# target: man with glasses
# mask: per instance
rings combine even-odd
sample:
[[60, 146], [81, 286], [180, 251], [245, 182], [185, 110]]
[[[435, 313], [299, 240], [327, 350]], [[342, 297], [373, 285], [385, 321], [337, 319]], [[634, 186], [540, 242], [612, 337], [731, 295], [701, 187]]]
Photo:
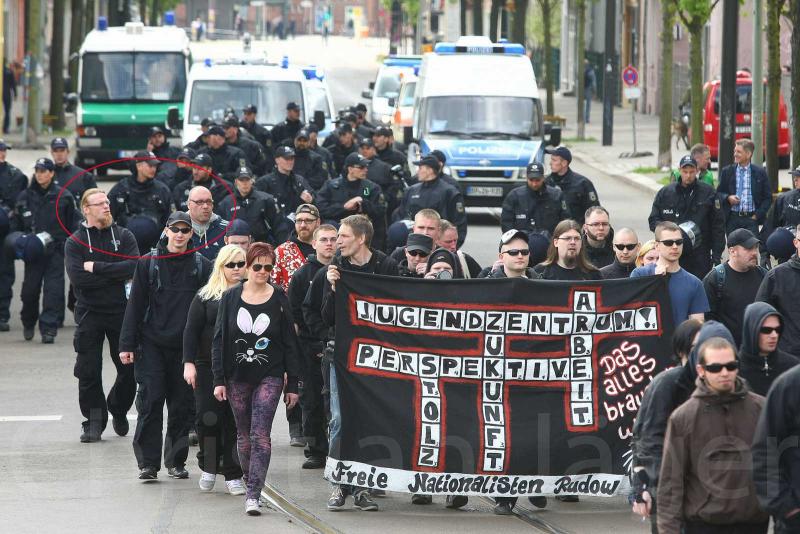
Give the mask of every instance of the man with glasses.
[[630, 273], [636, 268], [635, 261], [640, 248], [638, 237], [634, 230], [628, 228], [624, 228], [615, 233], [613, 240], [613, 246], [615, 257], [614, 262], [600, 269], [601, 274], [603, 279], [617, 279], [630, 277]]
[[509, 192], [504, 201], [501, 213], [501, 228], [504, 233], [512, 229], [520, 230], [529, 233], [541, 233], [550, 238], [556, 226], [561, 221], [571, 217], [563, 194], [561, 190], [546, 184], [543, 164], [536, 162], [528, 164], [526, 171], [527, 185], [518, 187]]
[[423, 278], [425, 274], [427, 265], [427, 260], [433, 248], [433, 241], [431, 237], [421, 234], [412, 233], [408, 235], [407, 243], [404, 249], [405, 254], [405, 258], [398, 264], [398, 268], [400, 276], [415, 278]]
[[192, 391], [183, 378], [182, 349], [183, 332], [190, 304], [197, 291], [207, 282], [212, 270], [212, 262], [196, 252], [187, 254], [193, 234], [192, 220], [187, 213], [176, 211], [168, 218], [164, 234], [156, 250], [140, 258], [137, 262], [119, 341], [120, 359], [123, 364], [135, 363], [135, 375], [138, 386], [137, 410], [138, 416], [133, 445], [139, 469], [139, 479], [145, 481], [157, 480], [162, 449], [163, 408], [166, 401], [168, 412], [166, 438], [163, 443], [164, 463], [171, 478], [185, 479], [189, 476], [185, 466], [188, 455], [188, 437], [191, 421]]
[[585, 250], [588, 260], [599, 269], [610, 265], [615, 259], [614, 249], [612, 246], [614, 232], [610, 224], [609, 212], [604, 208], [600, 206], [594, 206], [587, 209], [584, 215], [583, 236], [584, 240], [583, 247]]
[[783, 329], [783, 319], [774, 307], [766, 303], [760, 302], [754, 302], [745, 308], [742, 332], [742, 340], [739, 353], [741, 365], [740, 374], [748, 383], [753, 391], [760, 395], [766, 395], [771, 385], [779, 375], [800, 363], [800, 359], [777, 348]]
[[555, 228], [552, 241], [545, 261], [534, 267], [537, 277], [548, 280], [598, 280], [602, 279], [600, 271], [587, 259], [580, 231], [581, 227], [577, 221], [569, 219], [559, 223]]
[[498, 258], [502, 263], [501, 267], [491, 272], [488, 278], [515, 278], [519, 277], [533, 279], [538, 278], [533, 269], [528, 267], [530, 254], [529, 243], [529, 238], [526, 232], [512, 229], [504, 233], [501, 237], [500, 241]]
[[[766, 302], [772, 305], [783, 317], [785, 330], [780, 339], [779, 346], [784, 351], [794, 355], [800, 355], [800, 301], [797, 297], [800, 291], [800, 240], [796, 238], [792, 241], [797, 252], [788, 261], [779, 265], [767, 273], [762, 282], [756, 295], [756, 300]], [[796, 230], [800, 230], [799, 225]]]
[[727, 202], [725, 207], [729, 208], [726, 229], [728, 234], [738, 228], [745, 228], [751, 230], [754, 234], [759, 232], [759, 225], [764, 223], [772, 201], [772, 193], [769, 179], [764, 167], [753, 164], [751, 159], [755, 150], [755, 144], [749, 139], [736, 139], [733, 155], [734, 163], [721, 169], [719, 176], [719, 184], [717, 191]]
[[703, 322], [706, 314], [710, 309], [707, 297], [702, 284], [698, 278], [681, 267], [679, 263], [684, 246], [684, 238], [680, 228], [673, 222], [660, 222], [655, 228], [656, 249], [659, 253], [659, 260], [655, 263], [634, 269], [631, 274], [631, 278], [656, 275], [668, 275], [668, 289], [670, 294], [673, 318], [673, 325], [678, 325], [690, 318]]
[[190, 191], [188, 202], [188, 213], [190, 217], [193, 230], [192, 237], [188, 249], [196, 249], [200, 247], [198, 252], [211, 261], [215, 259], [224, 243], [224, 237], [228, 221], [213, 212], [214, 204], [211, 192], [203, 186], [196, 186]]
[[[108, 413], [112, 414], [114, 431], [121, 436], [127, 435], [129, 428], [127, 413], [133, 403], [136, 388], [133, 369], [120, 362], [118, 344], [125, 307], [127, 303], [126, 286], [133, 276], [139, 253], [135, 238], [129, 230], [116, 225], [110, 211], [110, 203], [105, 192], [92, 187], [86, 191], [81, 200], [81, 209], [84, 219], [76, 232], [65, 244], [65, 258], [66, 270], [76, 295], [75, 318], [77, 325], [74, 336], [74, 345], [77, 355], [73, 373], [78, 380], [78, 400], [83, 417], [81, 443], [99, 442], [108, 422]], [[102, 386], [103, 344], [105, 337], [109, 343], [111, 358], [116, 368], [116, 379], [106, 399]]]
[[764, 398], [752, 392], [747, 383], [738, 376], [739, 363], [734, 346], [727, 339], [714, 337], [699, 346], [696, 368], [698, 375], [697, 386], [691, 397], [669, 417], [657, 494], [659, 532], [693, 534], [704, 533], [757, 534], [767, 533], [769, 518], [759, 505], [754, 486], [750, 443], [764, 405]]

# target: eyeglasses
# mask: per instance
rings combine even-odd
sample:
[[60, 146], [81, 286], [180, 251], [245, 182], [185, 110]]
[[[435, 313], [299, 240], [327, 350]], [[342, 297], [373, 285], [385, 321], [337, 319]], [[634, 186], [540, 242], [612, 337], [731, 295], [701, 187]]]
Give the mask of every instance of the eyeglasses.
[[614, 244], [615, 248], [620, 251], [625, 250], [632, 251], [639, 245], [637, 244]]
[[86, 205], [88, 206], [95, 207], [101, 207], [110, 206], [110, 202], [107, 200], [105, 201], [100, 202], [96, 203], [92, 203]]
[[271, 272], [273, 269], [273, 265], [271, 264], [254, 264], [249, 267], [254, 271], [252, 272], [259, 272], [263, 269], [267, 272]]
[[303, 219], [297, 219], [296, 218], [295, 223], [301, 225], [310, 225], [317, 221], [319, 219], [317, 218], [305, 218]]
[[573, 237], [559, 237], [555, 239], [562, 240], [569, 242], [577, 242], [581, 241], [581, 237], [571, 236]]
[[684, 242], [684, 239], [680, 238], [681, 239], [672, 239], [662, 240], [656, 241], [667, 247], [678, 246], [682, 246]]
[[780, 335], [782, 332], [783, 328], [782, 326], [774, 327], [770, 327], [762, 326], [759, 331], [762, 334], [768, 335], [773, 333], [774, 332]]
[[224, 264], [224, 267], [231, 269], [240, 269], [244, 267], [245, 267], [246, 263], [245, 261], [241, 261], [237, 262], [231, 262]]
[[529, 256], [530, 250], [528, 249], [508, 249], [510, 250], [502, 251], [501, 253], [510, 255], [511, 256], [515, 257], [519, 255], [525, 256]]
[[407, 250], [407, 253], [412, 256], [417, 257], [425, 257], [429, 256], [429, 253], [419, 250]]
[[171, 226], [168, 229], [174, 233], [189, 234], [192, 230], [192, 228], [185, 227]]
[[609, 227], [610, 225], [609, 223], [605, 222], [598, 222], [594, 223], [586, 223], [586, 227], [587, 226], [594, 228], [603, 227]]
[[714, 374], [721, 372], [723, 368], [729, 371], [734, 371], [739, 369], [739, 361], [732, 361], [724, 364], [714, 363], [716, 364], [703, 364], [702, 367], [708, 372]]
[[194, 200], [190, 199], [189, 201], [201, 206], [207, 205], [210, 206], [214, 203], [212, 199], [202, 200]]

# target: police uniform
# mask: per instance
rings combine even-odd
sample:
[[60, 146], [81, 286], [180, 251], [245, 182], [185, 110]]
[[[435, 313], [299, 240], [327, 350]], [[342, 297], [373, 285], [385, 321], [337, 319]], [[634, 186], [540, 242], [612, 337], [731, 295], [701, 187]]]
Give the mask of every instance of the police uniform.
[[[255, 121], [250, 123], [242, 119], [240, 123], [240, 126], [250, 133], [258, 143], [265, 147], [271, 146], [271, 138], [270, 133], [266, 128]], [[249, 105], [243, 109], [243, 113], [257, 113], [257, 108], [253, 105]]]
[[[77, 204], [79, 204], [84, 192], [89, 189], [97, 187], [96, 180], [93, 174], [85, 171], [86, 170], [67, 161], [63, 165], [55, 164], [55, 171], [54, 180], [56, 184], [61, 187], [66, 187], [72, 194]], [[68, 141], [64, 138], [58, 137], [51, 140], [51, 149], [68, 149]], [[71, 181], [75, 176], [78, 176], [75, 180]]]
[[[302, 128], [303, 124], [300, 120], [289, 120], [288, 118], [274, 126], [271, 132], [272, 144], [276, 147], [283, 144], [291, 144], [297, 133]], [[299, 106], [293, 102], [289, 102], [286, 107], [287, 111], [293, 109], [299, 109]]]
[[[588, 208], [600, 205], [598, 194], [592, 182], [584, 176], [575, 172], [569, 167], [563, 177], [552, 172], [547, 178], [547, 185], [560, 188], [564, 194], [568, 209], [573, 219], [582, 225], [585, 221], [585, 213]], [[548, 154], [558, 156], [570, 163], [572, 159], [571, 152], [565, 147], [559, 147], [547, 150]]]
[[217, 214], [230, 221], [235, 219], [247, 222], [250, 228], [250, 234], [255, 242], [264, 242], [276, 245], [283, 242], [288, 237], [287, 227], [284, 216], [280, 212], [277, 202], [273, 196], [267, 193], [254, 189], [246, 197], [241, 194], [238, 189], [234, 187], [234, 197], [228, 196], [219, 203], [216, 210]]
[[[50, 235], [39, 258], [26, 258], [24, 278], [21, 294], [22, 300], [21, 320], [28, 340], [32, 339], [34, 329], [38, 320], [43, 342], [51, 342], [55, 336], [60, 322], [63, 322], [65, 305], [64, 244], [69, 235], [62, 227], [61, 223], [70, 233], [77, 228], [79, 216], [76, 211], [74, 198], [68, 190], [64, 190], [53, 182], [46, 188], [42, 188], [34, 177], [30, 186], [19, 194], [16, 201], [14, 216], [16, 229], [30, 235], [28, 239], [37, 239], [45, 233]], [[36, 169], [54, 171], [55, 165], [49, 158], [39, 158], [36, 163]], [[41, 315], [39, 307], [40, 294], [43, 290]]]
[[337, 141], [330, 149], [334, 164], [334, 175], [340, 175], [344, 173], [344, 164], [345, 160], [350, 154], [357, 153], [357, 144], [354, 138], [349, 148]]
[[294, 173], [287, 175], [280, 172], [276, 166], [273, 172], [257, 179], [254, 187], [258, 190], [269, 194], [273, 196], [277, 202], [281, 212], [284, 216], [294, 213], [298, 206], [305, 203], [300, 196], [305, 190], [314, 195], [314, 190], [304, 177]]
[[[663, 221], [670, 221], [679, 224], [690, 221], [699, 226], [700, 240], [698, 246], [693, 246], [684, 233], [683, 253], [680, 259], [681, 267], [702, 280], [714, 264], [719, 263], [725, 244], [725, 229], [724, 216], [719, 197], [711, 186], [703, 182], [695, 181], [691, 186], [685, 187], [679, 183], [672, 183], [665, 186], [656, 194], [649, 219], [650, 230], [654, 231], [657, 224]], [[687, 155], [681, 161], [681, 165], [694, 163]]]
[[[174, 187], [171, 192], [175, 208], [180, 211], [188, 211], [188, 199], [191, 189], [198, 186], [206, 187], [211, 192], [213, 201], [215, 206], [229, 196], [228, 189], [219, 181], [208, 175], [206, 180], [199, 182], [195, 182], [194, 177], [190, 175], [189, 179], [185, 180]], [[193, 165], [207, 169], [210, 173], [211, 160], [209, 154], [200, 154], [192, 161]], [[228, 186], [232, 189], [232, 185]]]
[[252, 169], [258, 174], [263, 174], [272, 168], [267, 162], [263, 147], [243, 130], [239, 128], [239, 121], [234, 115], [225, 120], [225, 128], [236, 127], [237, 131], [237, 140], [233, 142], [226, 140], [226, 144], [239, 149], [245, 154], [247, 161], [247, 167]]
[[[192, 179], [192, 167], [179, 167], [177, 164], [173, 167], [166, 167], [162, 161], [156, 174], [155, 179], [164, 183], [172, 191], [177, 184]], [[177, 159], [179, 161], [185, 161], [190, 163], [196, 156], [196, 151], [187, 146], [182, 149]]]
[[445, 183], [437, 177], [431, 181], [417, 183], [406, 190], [403, 200], [399, 209], [401, 215], [404, 219], [413, 220], [418, 211], [427, 208], [437, 211], [441, 217], [451, 222], [458, 229], [458, 247], [462, 246], [467, 234], [467, 219], [462, 195], [459, 190]]
[[[320, 156], [309, 148], [301, 149], [294, 147], [295, 158], [294, 171], [305, 178], [316, 192], [323, 186], [330, 176], [327, 162]], [[308, 139], [308, 133], [304, 130], [300, 130], [295, 139], [302, 138]]]
[[[7, 162], [1, 162], [0, 167], [0, 211], [0, 217], [6, 221], [0, 229], [0, 243], [6, 238], [18, 196], [28, 187], [28, 178], [16, 167]], [[4, 245], [0, 249], [0, 331], [7, 331], [10, 317], [10, 305], [13, 295], [12, 289], [15, 280], [14, 257], [11, 250], [7, 251]], [[4, 151], [8, 149], [6, 144], [0, 139], [0, 150]]]
[[[521, 186], [510, 191], [504, 200], [501, 213], [501, 227], [502, 233], [514, 229], [529, 233], [541, 233], [550, 238], [557, 224], [561, 221], [570, 218], [570, 213], [563, 193], [560, 189], [543, 184], [537, 192], [527, 185]], [[543, 169], [540, 163], [529, 164], [528, 177], [533, 175], [543, 177]]]
[[794, 229], [800, 222], [800, 189], [795, 189], [780, 194], [771, 208], [763, 231], [763, 235], [764, 241], [776, 228], [785, 227], [791, 227]]
[[[232, 183], [236, 174], [240, 168], [247, 165], [248, 158], [246, 154], [239, 148], [230, 145], [226, 142], [220, 148], [214, 149], [207, 145], [198, 150], [198, 155], [203, 153], [211, 155], [212, 161], [212, 171], [215, 175]], [[209, 129], [208, 134], [220, 135], [224, 137], [224, 130], [218, 126], [213, 126]]]

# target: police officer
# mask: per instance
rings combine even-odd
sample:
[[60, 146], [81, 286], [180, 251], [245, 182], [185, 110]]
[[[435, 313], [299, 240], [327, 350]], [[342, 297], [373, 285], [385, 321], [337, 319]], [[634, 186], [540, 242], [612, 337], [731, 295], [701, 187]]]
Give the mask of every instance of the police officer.
[[[7, 151], [11, 148], [0, 138], [0, 240], [5, 240], [9, 231], [17, 198], [28, 186], [28, 178], [16, 167], [6, 161]], [[12, 289], [15, 281], [14, 254], [12, 247], [1, 246], [0, 251], [0, 332], [9, 332], [10, 306], [13, 295]]]
[[504, 233], [512, 229], [520, 230], [529, 234], [534, 233], [541, 233], [549, 239], [557, 224], [562, 220], [569, 219], [570, 215], [563, 192], [559, 189], [546, 184], [543, 165], [538, 162], [532, 162], [526, 168], [527, 185], [516, 188], [509, 192], [503, 203], [501, 214], [501, 229]]
[[[22, 300], [21, 318], [24, 330], [24, 339], [29, 340], [33, 339], [35, 326], [38, 320], [42, 343], [53, 344], [59, 324], [63, 321], [65, 304], [64, 244], [69, 234], [62, 228], [61, 223], [70, 233], [77, 228], [79, 218], [76, 211], [74, 198], [68, 190], [64, 190], [54, 183], [55, 165], [50, 158], [38, 158], [34, 168], [34, 177], [29, 187], [20, 193], [16, 201], [14, 216], [15, 229], [28, 234], [25, 250], [25, 271], [21, 294]], [[41, 315], [39, 307], [40, 294], [43, 290]]]
[[686, 155], [680, 161], [681, 182], [665, 185], [656, 195], [649, 218], [649, 225], [652, 232], [661, 221], [674, 222], [681, 227], [684, 241], [682, 254], [680, 260], [681, 267], [701, 279], [709, 272], [712, 266], [719, 263], [725, 243], [725, 228], [724, 217], [719, 198], [712, 187], [705, 183], [697, 181], [697, 165], [691, 155]]
[[[126, 285], [133, 276], [139, 251], [132, 233], [114, 222], [106, 192], [95, 188], [86, 191], [80, 203], [84, 221], [73, 236], [65, 243], [65, 256], [66, 270], [76, 295], [75, 318], [77, 325], [74, 337], [74, 345], [77, 355], [73, 373], [78, 380], [78, 400], [83, 417], [81, 441], [85, 443], [99, 441], [108, 421], [108, 413], [112, 413], [114, 430], [120, 437], [128, 433], [127, 413], [133, 403], [136, 387], [132, 368], [122, 364], [119, 358], [118, 342], [125, 308], [127, 304]], [[106, 399], [102, 386], [103, 346], [104, 338], [108, 339], [111, 358], [116, 368], [116, 379]]]
[[214, 201], [210, 191], [202, 186], [195, 186], [190, 190], [188, 201], [188, 213], [191, 219], [193, 231], [190, 245], [190, 249], [199, 249], [198, 252], [211, 261], [215, 259], [224, 243], [224, 237], [228, 221], [214, 213]]
[[328, 149], [318, 144], [319, 127], [315, 124], [310, 122], [305, 129], [309, 135], [309, 149], [324, 159], [322, 160], [327, 163], [327, 170], [329, 177], [333, 169], [333, 159], [332, 155]]
[[439, 160], [440, 166], [439, 178], [451, 185], [457, 188], [460, 187], [457, 180], [448, 173], [444, 173], [444, 169], [446, 162], [446, 155], [442, 151], [437, 149], [430, 152], [430, 155], [434, 156]]
[[153, 153], [159, 158], [176, 160], [181, 148], [170, 146], [166, 136], [166, 132], [161, 126], [155, 126], [150, 128], [146, 150], [147, 150]]
[[207, 145], [208, 130], [215, 124], [213, 120], [209, 117], [202, 119], [200, 125], [201, 129], [201, 133], [195, 140], [188, 143], [185, 146], [190, 148], [197, 152], [206, 147]]
[[188, 214], [178, 211], [171, 214], [166, 222], [165, 237], [160, 240], [156, 250], [140, 258], [137, 263], [123, 320], [119, 343], [120, 357], [123, 364], [135, 363], [135, 375], [138, 386], [138, 397], [136, 401], [138, 418], [132, 446], [138, 462], [140, 480], [155, 480], [160, 467], [162, 447], [163, 409], [166, 400], [168, 411], [166, 438], [163, 443], [164, 462], [170, 477], [181, 479], [189, 478], [185, 466], [188, 455], [188, 435], [191, 424], [189, 413], [192, 397], [191, 389], [183, 379], [182, 350], [182, 336], [190, 304], [195, 294], [207, 281], [212, 269], [211, 262], [198, 253], [186, 254], [192, 237], [192, 222]]
[[238, 118], [234, 115], [229, 115], [225, 120], [224, 124], [226, 145], [241, 149], [244, 152], [247, 159], [247, 166], [259, 174], [264, 174], [267, 170], [267, 163], [263, 147], [258, 142], [253, 139], [249, 139], [241, 135]]
[[[408, 220], [413, 220], [417, 212], [424, 208], [434, 209], [443, 218], [454, 224], [459, 231], [458, 247], [462, 246], [467, 234], [467, 219], [462, 195], [459, 190], [447, 184], [437, 177], [440, 169], [439, 160], [433, 156], [429, 155], [414, 163], [418, 168], [418, 183], [407, 189], [399, 209], [399, 213], [402, 218]], [[405, 224], [402, 220], [393, 224]]]
[[300, 129], [295, 136], [294, 143], [295, 158], [294, 171], [305, 178], [316, 192], [320, 189], [329, 178], [329, 169], [326, 161], [319, 155], [310, 149], [309, 132], [305, 129]]
[[375, 146], [378, 158], [388, 164], [390, 168], [396, 165], [401, 165], [408, 176], [408, 162], [407, 158], [404, 154], [393, 147], [392, 138], [392, 133], [391, 128], [383, 126], [375, 129], [372, 135], [372, 139]]
[[253, 103], [243, 108], [243, 114], [240, 126], [249, 132], [255, 139], [259, 143], [266, 148], [271, 148], [272, 145], [270, 133], [265, 127], [256, 122], [257, 108]]
[[359, 143], [359, 154], [368, 161], [367, 178], [380, 186], [387, 197], [387, 205], [391, 196], [389, 191], [393, 191], [394, 181], [390, 167], [384, 162], [377, 157], [374, 144], [371, 138], [365, 137]]
[[159, 235], [173, 209], [173, 201], [171, 192], [162, 182], [154, 180], [159, 162], [151, 152], [141, 151], [135, 154], [135, 173], [122, 179], [108, 193], [112, 215], [118, 224], [131, 230], [136, 237], [139, 251], [147, 251], [154, 247]]
[[273, 146], [278, 146], [282, 144], [291, 145], [296, 134], [302, 127], [302, 123], [300, 120], [300, 106], [295, 102], [289, 102], [286, 107], [286, 119], [282, 122], [274, 126], [271, 132]]
[[564, 194], [568, 209], [572, 216], [579, 224], [583, 224], [586, 210], [590, 207], [600, 205], [598, 196], [595, 187], [589, 179], [573, 171], [570, 167], [572, 156], [568, 148], [563, 147], [550, 148], [545, 151], [551, 155], [550, 162], [551, 173], [547, 179], [547, 184], [561, 189]]
[[234, 184], [234, 195], [225, 197], [217, 206], [216, 213], [221, 217], [230, 221], [241, 220], [246, 222], [255, 241], [269, 243], [275, 245], [283, 242], [287, 237], [288, 232], [285, 217], [281, 214], [276, 200], [272, 195], [255, 189], [253, 174], [246, 168], [241, 168]]
[[357, 103], [353, 109], [357, 123], [356, 132], [362, 139], [367, 138], [371, 138], [373, 132], [376, 127], [366, 120], [367, 108], [364, 103]]
[[207, 154], [211, 156], [212, 160], [212, 170], [215, 175], [232, 183], [240, 167], [247, 166], [247, 155], [239, 148], [226, 144], [225, 131], [222, 126], [214, 125], [208, 129], [207, 136], [207, 146], [199, 150], [198, 154]]
[[313, 188], [303, 177], [293, 172], [295, 152], [291, 147], [281, 146], [276, 149], [275, 168], [273, 172], [257, 179], [255, 185], [256, 189], [270, 194], [277, 200], [281, 213], [287, 217], [295, 211], [301, 204], [314, 202]]
[[771, 208], [764, 226], [762, 230], [762, 242], [766, 241], [775, 229], [783, 227], [789, 227], [796, 228], [800, 221], [800, 165], [796, 168], [788, 173], [792, 176], [793, 190], [779, 194]]
[[173, 199], [176, 209], [183, 211], [188, 210], [188, 200], [191, 189], [198, 186], [206, 187], [211, 193], [216, 206], [229, 195], [228, 191], [223, 184], [213, 178], [211, 174], [213, 164], [211, 158], [208, 154], [202, 153], [195, 157], [190, 168], [192, 172], [190, 178], [176, 185], [172, 192]]
[[336, 141], [330, 148], [334, 164], [334, 174], [341, 175], [344, 173], [344, 162], [348, 155], [357, 152], [357, 145], [355, 141], [352, 127], [348, 124], [344, 124], [338, 129], [338, 133]]
[[172, 191], [176, 185], [182, 182], [192, 180], [193, 171], [192, 162], [196, 156], [196, 151], [186, 145], [181, 151], [177, 157], [176, 162], [176, 166], [173, 172], [165, 171], [163, 163], [159, 165], [159, 169], [156, 175], [155, 179], [164, 183]]
[[[51, 153], [55, 166], [55, 173], [54, 180], [56, 184], [61, 187], [66, 187], [70, 191], [77, 202], [79, 202], [84, 192], [88, 189], [97, 187], [96, 181], [94, 175], [85, 171], [84, 169], [69, 162], [69, 147], [67, 139], [61, 137], [57, 137], [51, 140]], [[70, 182], [76, 175], [81, 175]]]

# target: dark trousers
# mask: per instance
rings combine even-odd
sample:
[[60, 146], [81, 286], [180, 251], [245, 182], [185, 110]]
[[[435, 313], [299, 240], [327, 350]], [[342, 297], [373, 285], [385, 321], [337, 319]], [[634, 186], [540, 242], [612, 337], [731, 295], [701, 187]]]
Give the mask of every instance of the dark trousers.
[[774, 534], [795, 534], [800, 532], [800, 514], [796, 514], [789, 519], [778, 519], [773, 516], [774, 524]]
[[12, 289], [15, 281], [15, 271], [14, 256], [5, 252], [4, 247], [0, 247], [0, 322], [9, 322], [10, 316], [10, 304], [13, 297], [13, 293]]
[[[33, 328], [38, 320], [41, 334], [56, 335], [59, 322], [63, 321], [65, 304], [65, 271], [63, 251], [63, 244], [55, 246], [38, 261], [25, 263], [25, 270], [21, 293], [22, 304], [21, 319], [24, 327]], [[40, 314], [39, 299], [43, 292], [42, 303]]]
[[308, 340], [302, 339], [301, 344], [302, 355], [305, 360], [305, 375], [304, 386], [300, 398], [300, 402], [302, 406], [303, 424], [304, 435], [307, 441], [305, 452], [305, 457], [325, 458], [328, 452], [327, 423], [325, 404], [323, 400], [323, 390], [324, 384], [322, 371], [321, 344]]
[[150, 341], [144, 339], [141, 351], [137, 352], [135, 362], [135, 375], [138, 388], [136, 403], [138, 414], [136, 429], [133, 439], [133, 446], [139, 467], [152, 467], [159, 468], [162, 448], [163, 410], [166, 401], [168, 412], [166, 436], [163, 440], [163, 449], [164, 463], [166, 467], [177, 467], [185, 465], [188, 455], [188, 434], [191, 422], [188, 415], [189, 406], [192, 402], [191, 387], [184, 381], [181, 349], [158, 346]]
[[242, 471], [240, 466], [236, 449], [237, 443], [237, 431], [233, 414], [227, 401], [220, 402], [213, 396], [214, 386], [213, 374], [210, 365], [196, 364], [197, 375], [194, 396], [195, 406], [197, 415], [196, 426], [199, 442], [199, 450], [197, 454], [198, 466], [204, 472], [223, 475], [227, 481], [242, 478]]
[[9, 96], [9, 98], [3, 98], [3, 104], [4, 110], [3, 121], [2, 125], [3, 133], [7, 134], [9, 131], [12, 104], [12, 100]]
[[[303, 436], [303, 410], [299, 403], [292, 408], [286, 410], [286, 416], [289, 423], [290, 436], [294, 437], [297, 436]], [[304, 386], [300, 386], [300, 394], [302, 395]]]
[[768, 529], [769, 522], [753, 523], [719, 524], [712, 524], [701, 522], [695, 522], [685, 521], [683, 527], [683, 534], [766, 534]]
[[[121, 364], [119, 356], [118, 342], [120, 334], [124, 311], [116, 314], [102, 314], [90, 311], [77, 318], [79, 322], [74, 335], [73, 343], [77, 356], [73, 374], [78, 380], [78, 398], [81, 411], [85, 419], [83, 423], [84, 429], [92, 429], [102, 432], [107, 426], [109, 412], [116, 417], [125, 417], [133, 403], [136, 391], [133, 366]], [[102, 381], [103, 347], [106, 337], [108, 341], [111, 359], [116, 368], [117, 377], [106, 399], [104, 395]]]

